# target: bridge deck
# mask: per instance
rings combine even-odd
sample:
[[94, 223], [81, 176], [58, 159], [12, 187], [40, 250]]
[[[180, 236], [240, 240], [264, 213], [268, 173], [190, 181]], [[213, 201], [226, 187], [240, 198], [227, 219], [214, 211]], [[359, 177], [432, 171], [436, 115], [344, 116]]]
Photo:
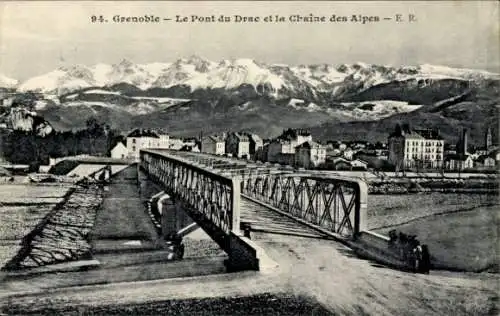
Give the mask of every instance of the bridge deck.
[[287, 235], [291, 236], [318, 238], [327, 238], [328, 236], [299, 223], [270, 209], [245, 198], [241, 199], [241, 222], [249, 223], [253, 232]]

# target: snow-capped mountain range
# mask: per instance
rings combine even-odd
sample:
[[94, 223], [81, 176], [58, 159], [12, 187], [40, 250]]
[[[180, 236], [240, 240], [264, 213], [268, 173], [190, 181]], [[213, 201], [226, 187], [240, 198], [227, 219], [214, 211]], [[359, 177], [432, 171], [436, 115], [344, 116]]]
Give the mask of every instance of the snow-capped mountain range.
[[[337, 66], [326, 64], [292, 66], [277, 64], [266, 64], [250, 59], [237, 59], [214, 62], [194, 55], [189, 58], [183, 58], [171, 63], [136, 64], [125, 59], [114, 65], [100, 64], [91, 66], [77, 65], [69, 67], [62, 67], [48, 73], [31, 78], [16, 85], [19, 91], [36, 91], [61, 95], [84, 88], [111, 86], [120, 83], [131, 84], [143, 90], [154, 88], [171, 88], [177, 86], [188, 87], [191, 92], [200, 89], [234, 89], [244, 85], [250, 85], [257, 90], [278, 98], [282, 96], [288, 97], [295, 91], [307, 92], [312, 94], [330, 92], [335, 96], [341, 96], [349, 92], [354, 88], [358, 91], [367, 89], [373, 86], [394, 81], [454, 79], [459, 80], [474, 80], [486, 78], [499, 78], [498, 74], [477, 70], [449, 68], [450, 67], [428, 65], [396, 67], [373, 65], [359, 62]], [[15, 80], [0, 76], [0, 86], [16, 86]]]
[[[40, 115], [54, 130], [83, 128], [88, 117], [97, 117], [124, 131], [133, 127], [165, 127], [186, 135], [197, 134], [201, 128], [206, 132], [224, 130], [251, 129], [265, 137], [280, 133], [282, 128], [313, 126], [323, 124], [366, 124], [372, 129], [373, 122], [392, 122], [409, 118], [416, 123], [421, 121], [430, 126], [448, 124], [450, 134], [462, 125], [474, 132], [473, 122], [476, 118], [495, 120], [500, 97], [499, 85], [500, 75], [486, 71], [431, 65], [393, 67], [362, 63], [336, 65], [324, 64], [291, 66], [280, 64], [268, 64], [244, 58], [214, 62], [195, 55], [168, 63], [136, 64], [125, 59], [116, 64], [78, 65], [62, 67], [48, 73], [20, 82], [0, 75], [0, 88], [15, 89], [24, 101], [16, 102], [26, 108], [28, 116]], [[1, 111], [8, 113], [9, 102], [13, 106], [14, 98], [8, 102], [2, 101]], [[348, 129], [363, 130], [357, 125], [349, 125]], [[31, 91], [42, 94], [24, 93]]]

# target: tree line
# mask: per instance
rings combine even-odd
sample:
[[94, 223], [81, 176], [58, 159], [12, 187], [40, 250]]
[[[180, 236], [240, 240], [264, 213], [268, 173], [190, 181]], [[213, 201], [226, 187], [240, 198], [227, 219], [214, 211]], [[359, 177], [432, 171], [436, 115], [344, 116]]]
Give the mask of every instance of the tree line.
[[117, 130], [111, 129], [109, 125], [100, 122], [95, 118], [89, 118], [86, 123], [86, 128], [78, 131], [69, 131], [59, 132], [55, 131], [46, 136], [38, 136], [35, 132], [15, 130], [3, 134], [2, 137], [0, 147], [3, 158], [13, 164], [27, 164], [34, 167], [41, 165], [45, 165], [49, 163], [49, 157], [52, 158], [85, 154], [100, 156], [108, 156], [111, 150], [118, 142], [123, 140], [123, 136]]

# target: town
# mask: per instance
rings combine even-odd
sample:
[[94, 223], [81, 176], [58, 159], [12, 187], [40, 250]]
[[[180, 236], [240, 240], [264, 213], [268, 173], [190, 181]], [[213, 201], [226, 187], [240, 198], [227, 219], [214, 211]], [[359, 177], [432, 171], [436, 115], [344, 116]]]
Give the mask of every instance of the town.
[[266, 162], [291, 166], [297, 168], [322, 170], [363, 171], [368, 170], [405, 172], [403, 171], [432, 172], [490, 172], [495, 171], [500, 159], [498, 146], [494, 145], [491, 128], [485, 130], [483, 147], [468, 146], [468, 132], [464, 129], [459, 142], [455, 144], [446, 143], [440, 135], [438, 130], [428, 129], [412, 129], [408, 124], [396, 125], [394, 132], [388, 135], [387, 142], [370, 143], [365, 141], [315, 141], [308, 129], [286, 129], [278, 137], [271, 139], [263, 139], [253, 132], [227, 132], [210, 135], [201, 135], [197, 138], [177, 138], [169, 135], [164, 129], [135, 129], [109, 151], [112, 158], [139, 159], [140, 149], [166, 149], [193, 152], [201, 152], [214, 155], [230, 157], [246, 160]]

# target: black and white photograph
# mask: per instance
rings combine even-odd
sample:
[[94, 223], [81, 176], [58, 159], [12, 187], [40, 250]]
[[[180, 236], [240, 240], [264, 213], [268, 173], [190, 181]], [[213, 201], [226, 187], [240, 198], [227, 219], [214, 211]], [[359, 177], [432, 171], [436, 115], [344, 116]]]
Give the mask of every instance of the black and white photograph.
[[498, 315], [500, 311], [499, 243], [500, 1], [0, 1], [0, 315], [210, 315], [214, 316], [335, 315]]

